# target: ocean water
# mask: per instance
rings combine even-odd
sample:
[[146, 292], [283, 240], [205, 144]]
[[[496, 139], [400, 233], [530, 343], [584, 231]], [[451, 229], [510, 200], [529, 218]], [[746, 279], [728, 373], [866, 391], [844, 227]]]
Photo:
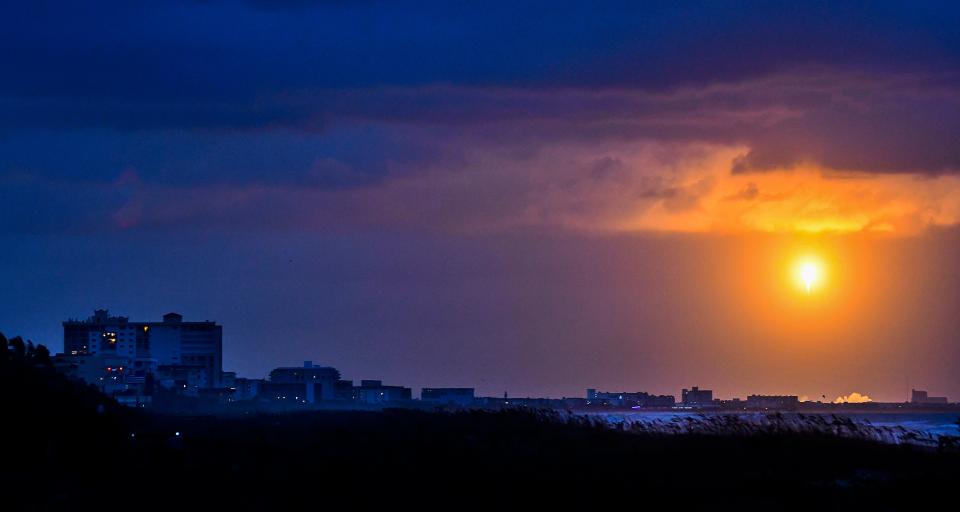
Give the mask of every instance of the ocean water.
[[862, 421], [867, 421], [876, 426], [902, 427], [912, 430], [924, 432], [933, 435], [947, 435], [956, 436], [960, 435], [960, 427], [958, 423], [960, 419], [960, 413], [892, 413], [851, 413], [842, 415], [852, 419]]
[[[943, 435], [960, 436], [960, 413], [912, 413], [892, 412], [846, 413], [822, 414], [802, 413], [804, 417], [819, 416], [828, 422], [833, 420], [833, 416], [851, 419], [859, 425], [864, 425], [882, 430], [887, 429], [904, 430], [920, 433], [935, 439]], [[769, 424], [768, 414], [759, 412], [739, 413], [711, 413], [660, 411], [654, 412], [633, 411], [621, 412], [586, 413], [591, 417], [600, 418], [612, 425], [639, 423], [644, 425], [665, 426], [680, 424], [699, 418], [733, 415], [744, 422], [755, 425]], [[783, 413], [787, 424], [802, 425], [798, 413]], [[893, 436], [879, 435], [876, 438], [886, 441], [903, 442], [901, 436], [898, 434]]]

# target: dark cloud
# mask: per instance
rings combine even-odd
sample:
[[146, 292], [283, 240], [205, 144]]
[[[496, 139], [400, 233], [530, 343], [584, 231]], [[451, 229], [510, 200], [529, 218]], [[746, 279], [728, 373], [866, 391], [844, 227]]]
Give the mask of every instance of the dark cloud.
[[[522, 4], [425, 2], [415, 6], [370, 2], [136, 2], [102, 1], [82, 4], [23, 2], [9, 9], [1, 25], [10, 78], [0, 85], [0, 91], [20, 96], [246, 99], [299, 88], [342, 88], [425, 85], [438, 83], [483, 86], [566, 87], [637, 87], [664, 90], [675, 86], [744, 80], [801, 66], [837, 67], [862, 71], [928, 71], [955, 67], [960, 53], [960, 37], [955, 30], [960, 10], [951, 3], [873, 2], [806, 2], [792, 6], [760, 1], [729, 4], [700, 1], [676, 2], [526, 2]], [[267, 5], [287, 8], [262, 10]]]
[[[832, 169], [874, 172], [916, 172], [930, 174], [957, 172], [960, 168], [960, 150], [957, 145], [960, 135], [960, 89], [946, 93], [913, 89], [864, 91], [865, 96], [827, 102], [798, 116], [759, 132], [750, 140], [751, 152], [735, 164], [735, 171], [761, 170], [779, 167], [789, 167], [802, 162], [813, 162]], [[871, 91], [875, 97], [866, 96]]]
[[[32, 184], [0, 185], [0, 198], [19, 209], [44, 208], [31, 218], [12, 212], [2, 222], [48, 229], [85, 217], [121, 219], [128, 225], [150, 224], [161, 201], [138, 198], [118, 216], [115, 203], [103, 208], [99, 199], [129, 169], [135, 170], [142, 192], [156, 198], [177, 187], [187, 193], [209, 187], [212, 195], [227, 197], [213, 220], [273, 188], [288, 194], [295, 189], [342, 191], [382, 187], [386, 181], [449, 175], [485, 193], [448, 202], [396, 196], [392, 203], [429, 204], [432, 216], [398, 207], [392, 214], [400, 218], [476, 219], [494, 203], [518, 215], [549, 216], [558, 210], [528, 206], [540, 187], [556, 185], [575, 197], [549, 199], [563, 211], [590, 210], [591, 190], [621, 187], [627, 197], [660, 198], [667, 210], [695, 210], [700, 193], [666, 175], [661, 186], [646, 189], [637, 174], [671, 173], [694, 148], [709, 145], [743, 149], [730, 168], [735, 173], [757, 172], [809, 163], [844, 171], [944, 174], [960, 170], [960, 93], [957, 86], [960, 34], [955, 30], [960, 10], [950, 4], [804, 2], [793, 7], [753, 1], [726, 5], [706, 2], [464, 4], [422, 3], [412, 7], [380, 2], [101, 2], [92, 3], [26, 2], [10, 7], [0, 22], [0, 43], [8, 52], [0, 93], [0, 176], [31, 176]], [[652, 142], [664, 149], [657, 162], [625, 165], [611, 146]], [[78, 205], [58, 187], [98, 190]], [[563, 147], [578, 148], [571, 161], [555, 161], [542, 155]], [[48, 198], [40, 205], [18, 203], [23, 195]], [[547, 180], [546, 162], [558, 169], [559, 181]], [[185, 218], [183, 212], [159, 218]]]

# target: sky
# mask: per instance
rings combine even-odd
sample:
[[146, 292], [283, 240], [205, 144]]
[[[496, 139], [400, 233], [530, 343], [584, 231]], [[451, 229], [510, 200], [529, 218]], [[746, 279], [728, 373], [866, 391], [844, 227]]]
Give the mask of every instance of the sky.
[[[224, 366], [252, 378], [306, 360], [338, 367], [345, 377], [412, 386], [471, 386], [484, 395], [583, 396], [585, 389], [671, 393], [698, 384], [722, 398], [760, 393], [832, 399], [855, 392], [880, 400], [906, 400], [912, 387], [960, 399], [960, 199], [960, 8], [954, 2], [539, 2], [147, 1], [37, 2], [8, 6], [0, 20], [0, 47], [5, 48], [0, 98], [0, 331], [62, 348], [62, 319], [87, 317], [97, 307], [140, 320], [155, 320], [168, 311], [224, 325]], [[822, 262], [823, 282], [807, 294], [791, 278], [797, 260], [811, 255]]]

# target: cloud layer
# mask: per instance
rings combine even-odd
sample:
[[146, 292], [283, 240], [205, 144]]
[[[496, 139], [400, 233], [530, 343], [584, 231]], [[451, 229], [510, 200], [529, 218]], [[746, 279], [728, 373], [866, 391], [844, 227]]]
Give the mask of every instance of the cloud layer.
[[114, 228], [424, 229], [466, 231], [537, 227], [600, 231], [920, 231], [926, 226], [958, 223], [956, 174], [960, 171], [960, 37], [953, 28], [960, 19], [957, 6], [887, 2], [835, 4], [810, 2], [789, 9], [757, 1], [724, 6], [706, 2], [585, 5], [459, 6], [426, 3], [410, 10], [387, 3], [291, 2], [215, 2], [104, 2], [91, 6], [38, 2], [17, 6], [2, 22], [2, 44], [11, 50], [8, 78], [0, 86], [0, 209], [3, 232], [77, 231], [91, 225]]

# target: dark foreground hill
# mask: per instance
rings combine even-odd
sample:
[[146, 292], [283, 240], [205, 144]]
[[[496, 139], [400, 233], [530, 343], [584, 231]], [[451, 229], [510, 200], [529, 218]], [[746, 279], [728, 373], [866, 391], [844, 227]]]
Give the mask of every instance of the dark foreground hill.
[[916, 510], [939, 499], [953, 500], [960, 487], [960, 458], [958, 454], [817, 435], [776, 434], [726, 435], [640, 435], [587, 426], [549, 413], [518, 411], [444, 413], [392, 410], [381, 412], [318, 412], [230, 417], [157, 416], [121, 408], [87, 387], [69, 382], [39, 364], [6, 361], [0, 364], [0, 406], [3, 412], [2, 504], [2, 510], [78, 510], [120, 508], [132, 510], [304, 510], [377, 504], [382, 507], [459, 509], [474, 506], [542, 509], [553, 506], [652, 508], [726, 510]]

